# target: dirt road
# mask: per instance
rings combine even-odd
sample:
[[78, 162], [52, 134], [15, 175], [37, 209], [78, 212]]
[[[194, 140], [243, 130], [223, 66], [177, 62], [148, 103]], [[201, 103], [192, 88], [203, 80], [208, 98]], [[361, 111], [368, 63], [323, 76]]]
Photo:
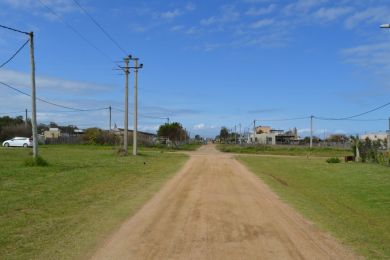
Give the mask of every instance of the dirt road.
[[304, 219], [291, 208], [280, 201], [274, 193], [260, 180], [250, 172], [230, 155], [218, 152], [213, 145], [206, 145], [196, 152], [190, 153], [191, 157], [181, 171], [172, 179], [137, 213], [123, 224], [120, 229], [111, 236], [107, 240], [92, 258], [97, 259], [357, 259], [354, 255], [343, 247], [330, 236], [320, 231]]

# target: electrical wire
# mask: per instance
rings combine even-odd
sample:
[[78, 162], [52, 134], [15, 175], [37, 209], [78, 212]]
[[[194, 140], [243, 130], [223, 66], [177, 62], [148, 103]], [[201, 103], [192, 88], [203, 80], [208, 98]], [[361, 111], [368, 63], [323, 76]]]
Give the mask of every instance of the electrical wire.
[[254, 121], [259, 121], [272, 122], [287, 121], [301, 120], [306, 119], [310, 119], [310, 116], [305, 116], [307, 117], [302, 117], [290, 118], [274, 119], [257, 119]]
[[5, 115], [14, 114], [21, 113], [25, 113], [25, 111], [15, 111], [13, 112], [6, 112], [0, 113], [0, 115]]
[[20, 33], [28, 35], [30, 34], [27, 32], [26, 32], [16, 29], [6, 26], [2, 25], [0, 25], [0, 27], [6, 29], [14, 31]]
[[358, 117], [374, 112], [383, 108], [390, 105], [390, 102], [389, 102], [385, 104], [377, 107], [373, 109], [369, 110], [365, 112], [354, 115], [348, 117], [336, 118], [319, 117], [315, 117], [316, 119], [323, 120], [332, 120], [336, 121], [341, 120], [347, 120]]
[[[82, 109], [66, 106], [59, 104], [37, 97], [36, 99], [47, 104], [48, 104], [62, 108], [73, 110], [76, 110], [73, 112], [81, 112], [94, 111], [105, 110], [109, 109], [108, 107], [104, 108], [88, 109]], [[27, 96], [31, 97], [31, 95], [18, 89], [3, 82], [0, 82], [0, 84], [5, 86], [15, 91]]]
[[54, 15], [64, 24], [77, 35], [88, 44], [101, 54], [107, 59], [111, 62], [113, 62], [113, 61], [110, 56], [99, 48], [80, 33], [77, 29], [67, 22], [58, 14], [51, 8], [41, 0], [38, 0], [43, 7], [45, 8]]
[[16, 51], [10, 58], [0, 65], [0, 69], [10, 62], [22, 49], [26, 46], [29, 41], [29, 39]]
[[88, 16], [91, 21], [106, 35], [108, 39], [112, 41], [117, 48], [119, 49], [126, 55], [128, 54], [114, 38], [99, 24], [85, 8], [81, 6], [81, 5], [78, 1], [74, 0], [73, 1], [83, 12], [86, 16]]
[[[160, 119], [167, 120], [170, 118], [168, 117], [164, 117], [152, 116], [140, 114], [139, 117], [142, 118], [156, 119]], [[120, 112], [124, 112], [124, 110], [112, 107], [112, 110]]]

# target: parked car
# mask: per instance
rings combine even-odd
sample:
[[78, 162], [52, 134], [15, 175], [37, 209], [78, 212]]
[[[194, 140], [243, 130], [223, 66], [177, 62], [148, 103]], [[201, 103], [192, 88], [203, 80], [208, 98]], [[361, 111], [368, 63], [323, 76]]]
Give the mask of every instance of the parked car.
[[4, 147], [15, 146], [28, 148], [27, 147], [33, 147], [32, 138], [20, 137], [15, 137], [9, 140], [4, 141], [2, 144]]

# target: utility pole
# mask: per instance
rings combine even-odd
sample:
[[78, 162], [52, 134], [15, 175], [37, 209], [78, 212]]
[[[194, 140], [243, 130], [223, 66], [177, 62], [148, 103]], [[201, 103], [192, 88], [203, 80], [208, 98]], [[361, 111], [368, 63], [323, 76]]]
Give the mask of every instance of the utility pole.
[[313, 142], [313, 120], [314, 116], [312, 116], [314, 115], [310, 116], [310, 149], [312, 148]]
[[111, 125], [112, 117], [112, 108], [113, 107], [109, 106], [109, 131], [111, 131], [111, 127], [112, 123]]
[[131, 55], [128, 56], [124, 58], [125, 65], [124, 69], [125, 75], [125, 103], [124, 122], [124, 148], [123, 146], [124, 151], [124, 155], [127, 155], [128, 153], [128, 87], [129, 69], [129, 61], [131, 57]]
[[256, 129], [256, 120], [254, 120], [253, 123], [253, 138], [252, 142], [254, 145], [255, 141]]
[[25, 108], [25, 127], [27, 127], [28, 111], [27, 108], [26, 110]]
[[239, 125], [239, 142], [241, 145], [242, 141], [242, 137], [241, 126], [241, 122]]
[[235, 144], [237, 144], [237, 135], [236, 124], [234, 127], [235, 131], [234, 130], [235, 134], [234, 132], [235, 136]]
[[29, 32], [30, 50], [30, 55], [31, 73], [32, 93], [31, 98], [32, 96], [32, 108], [31, 121], [32, 125], [33, 143], [33, 157], [35, 160], [38, 156], [38, 137], [37, 130], [36, 109], [36, 95], [35, 74], [35, 69], [34, 48], [34, 36], [33, 32]]
[[389, 129], [387, 137], [387, 150], [390, 151], [390, 116], [389, 118]]
[[133, 155], [136, 156], [137, 154], [137, 138], [138, 118], [138, 69], [142, 68], [143, 66], [143, 64], [138, 65], [138, 58], [133, 58], [131, 59], [135, 61], [134, 72], [135, 83], [134, 86], [134, 110], [133, 123], [134, 127], [133, 132]]

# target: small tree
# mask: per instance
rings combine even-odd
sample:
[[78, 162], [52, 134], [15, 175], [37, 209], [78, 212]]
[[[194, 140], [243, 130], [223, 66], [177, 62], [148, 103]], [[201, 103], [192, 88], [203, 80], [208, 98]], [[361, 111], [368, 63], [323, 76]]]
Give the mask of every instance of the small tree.
[[222, 127], [220, 131], [220, 135], [219, 135], [221, 139], [225, 141], [226, 143], [227, 138], [228, 140], [229, 134], [228, 129], [226, 127]]
[[172, 122], [174, 123], [164, 123], [166, 124], [160, 126], [157, 132], [157, 136], [160, 137], [166, 138], [173, 142], [175, 145], [180, 141], [184, 141], [182, 140], [188, 139], [188, 135], [180, 123], [176, 122]]

